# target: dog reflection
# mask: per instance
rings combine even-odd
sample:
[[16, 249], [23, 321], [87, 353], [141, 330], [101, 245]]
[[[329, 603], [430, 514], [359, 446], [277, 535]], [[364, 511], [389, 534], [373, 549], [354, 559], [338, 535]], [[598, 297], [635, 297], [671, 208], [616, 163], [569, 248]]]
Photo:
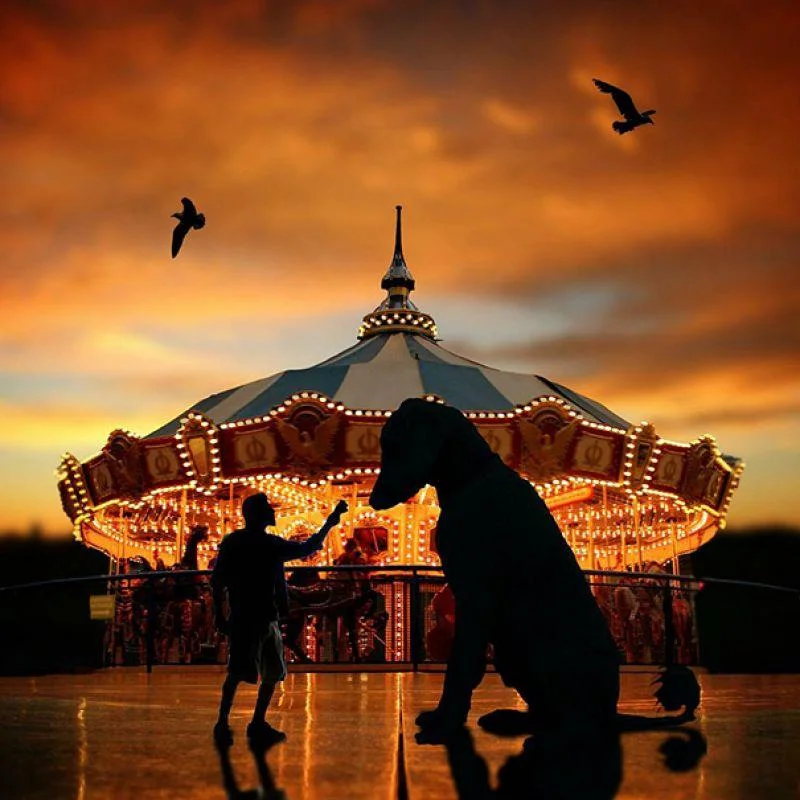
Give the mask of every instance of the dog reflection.
[[[526, 739], [521, 754], [509, 757], [498, 773], [497, 789], [492, 790], [487, 762], [476, 752], [471, 733], [463, 727], [446, 742], [448, 761], [459, 800], [557, 800], [610, 800], [616, 796], [622, 782], [623, 772], [621, 738], [617, 733], [605, 737], [573, 735], [569, 740], [560, 735], [540, 734]], [[663, 765], [672, 772], [687, 772], [695, 768], [707, 751], [707, 743], [703, 734], [694, 728], [684, 728], [674, 732], [661, 743], [659, 750], [663, 758]]]
[[449, 764], [459, 800], [487, 800], [491, 798], [503, 798], [507, 800], [533, 800], [562, 798], [566, 800], [609, 800], [617, 794], [622, 778], [622, 754], [619, 734], [613, 733], [605, 737], [579, 737], [566, 740], [561, 736], [539, 735], [526, 739], [521, 753], [509, 758], [498, 772], [498, 784], [496, 789], [491, 789], [488, 768], [484, 759], [476, 752], [470, 731], [464, 728], [450, 738], [446, 745]]

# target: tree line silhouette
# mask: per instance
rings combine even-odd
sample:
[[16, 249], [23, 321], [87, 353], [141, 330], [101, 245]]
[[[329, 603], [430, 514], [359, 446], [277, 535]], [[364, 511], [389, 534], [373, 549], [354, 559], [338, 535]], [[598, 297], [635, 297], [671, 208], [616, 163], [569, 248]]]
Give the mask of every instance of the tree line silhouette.
[[[800, 672], [800, 639], [794, 634], [800, 627], [800, 603], [796, 595], [705, 582], [695, 599], [700, 648], [700, 664], [713, 672]], [[89, 619], [88, 597], [98, 589], [82, 585], [0, 592], [0, 674], [20, 675], [83, 671], [103, 667], [104, 623]], [[800, 589], [800, 529], [772, 526], [724, 531], [691, 555], [692, 573], [698, 577], [751, 581]], [[0, 587], [54, 579], [108, 574], [109, 557], [69, 538], [48, 538], [34, 531], [27, 535], [0, 534]]]

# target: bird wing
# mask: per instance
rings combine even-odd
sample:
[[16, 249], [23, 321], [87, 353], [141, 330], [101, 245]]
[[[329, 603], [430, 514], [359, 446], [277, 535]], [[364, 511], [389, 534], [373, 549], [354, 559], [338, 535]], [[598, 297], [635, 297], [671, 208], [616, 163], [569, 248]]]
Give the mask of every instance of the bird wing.
[[172, 241], [172, 258], [176, 257], [187, 234], [190, 228], [191, 227], [180, 221], [173, 230]]
[[542, 447], [541, 443], [542, 435], [540, 429], [535, 425], [527, 421], [519, 423], [519, 429], [525, 445], [528, 451], [532, 453], [537, 453]]
[[574, 420], [556, 432], [549, 444], [544, 442], [542, 432], [533, 422], [521, 422], [519, 427], [525, 449], [527, 453], [527, 469], [534, 478], [542, 478], [555, 474], [564, 467], [567, 450], [577, 430], [578, 422]]
[[568, 449], [577, 430], [579, 423], [576, 419], [555, 433], [553, 447], [554, 454], [559, 463], [563, 463]]
[[617, 106], [620, 112], [627, 120], [638, 119], [639, 114], [631, 97], [627, 92], [611, 84], [594, 78], [593, 81], [599, 90], [604, 93], [609, 93]]
[[183, 213], [192, 217], [196, 216], [197, 214], [196, 208], [192, 201], [188, 197], [183, 197], [181, 200], [183, 207]]
[[276, 426], [279, 434], [285, 443], [294, 454], [305, 457], [305, 451], [304, 444], [301, 438], [299, 429], [293, 425], [282, 420], [276, 420]]
[[332, 454], [335, 436], [341, 424], [341, 417], [338, 415], [333, 415], [320, 423], [314, 432], [314, 451], [318, 458], [327, 462]]

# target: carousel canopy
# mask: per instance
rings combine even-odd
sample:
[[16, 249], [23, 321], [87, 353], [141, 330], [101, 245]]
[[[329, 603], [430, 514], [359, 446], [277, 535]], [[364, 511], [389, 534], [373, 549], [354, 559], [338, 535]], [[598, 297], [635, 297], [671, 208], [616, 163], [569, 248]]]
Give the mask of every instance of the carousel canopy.
[[357, 344], [309, 368], [288, 370], [207, 397], [193, 404], [182, 414], [150, 434], [147, 439], [175, 434], [189, 410], [201, 413], [218, 425], [264, 416], [294, 393], [305, 391], [318, 393], [349, 408], [369, 410], [394, 410], [405, 398], [432, 395], [465, 412], [507, 412], [542, 395], [559, 397], [589, 421], [627, 431], [632, 425], [601, 404], [544, 377], [497, 370], [453, 353], [437, 344], [435, 324], [430, 316], [418, 310], [408, 296], [415, 283], [402, 255], [401, 210], [398, 206], [395, 251], [392, 262], [380, 286], [388, 292], [386, 299], [364, 319]]
[[[463, 411], [508, 411], [541, 395], [555, 395], [563, 399], [589, 420], [624, 430], [631, 425], [600, 404], [541, 376], [506, 372], [488, 367], [457, 355], [419, 335], [387, 332], [363, 341], [324, 362], [306, 369], [288, 370], [205, 398], [188, 409], [200, 412], [217, 424], [264, 416], [294, 393], [302, 391], [315, 391], [350, 408], [378, 410], [395, 408], [406, 398], [433, 394]], [[184, 413], [151, 434], [148, 438], [165, 436], [177, 433]]]
[[[309, 368], [287, 370], [204, 398], [143, 439], [125, 430], [114, 430], [99, 453], [83, 462], [67, 452], [59, 465], [59, 493], [77, 538], [121, 557], [151, 557], [159, 544], [175, 555], [181, 554], [189, 526], [202, 523], [212, 531], [212, 540], [200, 546], [200, 552], [211, 553], [215, 541], [236, 523], [240, 500], [255, 488], [276, 499], [282, 536], [312, 528], [337, 496], [351, 499], [351, 509], [339, 541], [326, 555], [329, 560], [357, 526], [378, 524], [376, 515], [364, 502], [381, 463], [380, 434], [386, 418], [407, 396], [439, 400], [465, 412], [497, 456], [536, 486], [584, 565], [623, 565], [649, 558], [661, 561], [695, 549], [722, 525], [744, 464], [738, 459], [722, 454], [710, 434], [688, 444], [666, 440], [649, 423], [630, 424], [599, 403], [544, 377], [492, 369], [441, 347], [434, 319], [410, 301], [416, 284], [402, 254], [401, 214], [398, 206], [394, 256], [380, 283], [386, 297], [362, 321], [355, 345]], [[391, 536], [386, 563], [436, 563], [428, 533], [438, 514], [435, 496], [426, 489], [380, 520]]]

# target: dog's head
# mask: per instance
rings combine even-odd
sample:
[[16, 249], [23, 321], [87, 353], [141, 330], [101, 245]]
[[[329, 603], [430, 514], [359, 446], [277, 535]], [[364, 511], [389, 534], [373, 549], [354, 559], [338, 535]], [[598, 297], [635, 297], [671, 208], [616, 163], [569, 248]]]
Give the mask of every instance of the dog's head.
[[451, 415], [460, 413], [454, 409], [418, 398], [409, 398], [404, 401], [390, 417], [382, 429], [381, 438], [381, 470], [370, 497], [370, 504], [375, 510], [387, 509], [410, 498], [425, 485], [431, 482], [432, 472], [444, 438], [451, 426]]

